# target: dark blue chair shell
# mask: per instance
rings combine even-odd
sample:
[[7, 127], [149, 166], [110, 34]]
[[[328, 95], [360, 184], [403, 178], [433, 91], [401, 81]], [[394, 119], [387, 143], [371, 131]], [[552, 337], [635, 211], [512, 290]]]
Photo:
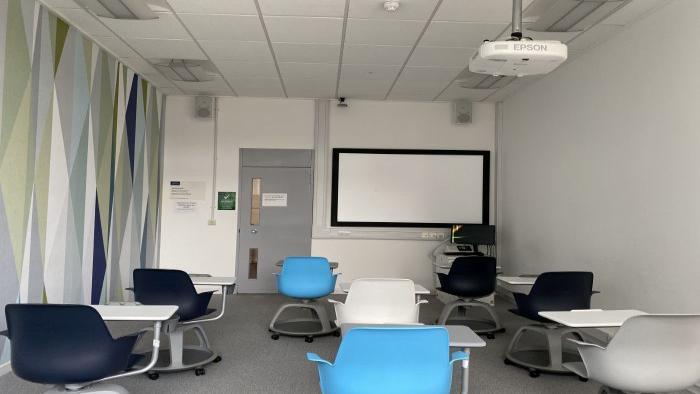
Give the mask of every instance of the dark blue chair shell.
[[147, 305], [174, 305], [178, 306], [179, 321], [190, 321], [216, 311], [207, 307], [212, 297], [213, 291], [197, 293], [190, 276], [185, 272], [180, 270], [158, 269], [135, 269], [133, 273], [135, 301]]
[[479, 298], [487, 296], [495, 292], [497, 269], [496, 259], [494, 257], [482, 256], [474, 256], [472, 257], [459, 257], [453, 261], [452, 265], [448, 274], [438, 273], [442, 291], [459, 297], [468, 298]]
[[592, 272], [583, 272], [571, 271], [567, 272], [545, 272], [538, 276], [529, 294], [513, 293], [518, 308], [510, 311], [534, 321], [549, 322], [549, 320], [538, 315], [539, 311], [565, 311], [577, 309], [590, 309], [591, 297], [593, 293], [592, 289], [594, 276]]

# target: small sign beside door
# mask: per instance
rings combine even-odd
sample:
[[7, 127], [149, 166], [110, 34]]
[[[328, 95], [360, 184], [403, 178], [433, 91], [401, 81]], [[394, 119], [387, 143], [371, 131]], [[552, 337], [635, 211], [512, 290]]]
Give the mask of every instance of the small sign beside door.
[[262, 193], [262, 206], [267, 207], [286, 207], [288, 198], [287, 197], [287, 193]]
[[236, 194], [235, 192], [218, 192], [218, 205], [217, 203], [218, 210], [235, 210], [235, 206]]

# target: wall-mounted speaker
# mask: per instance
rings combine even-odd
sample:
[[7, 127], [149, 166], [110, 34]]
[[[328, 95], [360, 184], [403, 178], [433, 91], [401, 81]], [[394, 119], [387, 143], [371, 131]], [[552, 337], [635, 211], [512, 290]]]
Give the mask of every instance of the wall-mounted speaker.
[[197, 96], [195, 99], [195, 116], [198, 118], [211, 118], [213, 113], [213, 101], [212, 97], [206, 96]]
[[466, 99], [461, 99], [453, 101], [453, 122], [459, 125], [470, 124], [472, 121], [472, 102]]

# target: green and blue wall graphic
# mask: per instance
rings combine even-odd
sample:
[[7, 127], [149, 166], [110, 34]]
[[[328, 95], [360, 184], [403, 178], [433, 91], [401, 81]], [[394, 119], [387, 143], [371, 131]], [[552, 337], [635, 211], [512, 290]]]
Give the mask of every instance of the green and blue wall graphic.
[[[133, 268], [153, 265], [157, 248], [161, 167], [161, 115], [163, 96], [151, 85], [73, 28], [32, 0], [0, 0], [0, 330], [5, 329], [4, 305], [15, 302], [96, 303], [123, 299]], [[3, 338], [0, 342], [0, 364], [9, 360], [9, 346]]]

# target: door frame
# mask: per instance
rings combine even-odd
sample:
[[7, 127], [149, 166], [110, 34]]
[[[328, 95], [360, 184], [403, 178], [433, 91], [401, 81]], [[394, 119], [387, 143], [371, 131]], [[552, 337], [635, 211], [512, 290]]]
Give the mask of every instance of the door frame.
[[[308, 168], [311, 172], [311, 183], [312, 191], [311, 195], [313, 208], [314, 188], [314, 149], [278, 149], [256, 148], [239, 148], [239, 161], [237, 194], [239, 211], [237, 216], [236, 227], [235, 270], [235, 277], [242, 278], [244, 268], [247, 263], [239, 260], [239, 254], [241, 246], [240, 237], [241, 222], [244, 216], [240, 210], [241, 203], [241, 199], [249, 197], [242, 195], [242, 171], [244, 167], [292, 168]], [[314, 234], [310, 227], [309, 238], [311, 243]], [[311, 227], [313, 227], [313, 216], [310, 222]]]

